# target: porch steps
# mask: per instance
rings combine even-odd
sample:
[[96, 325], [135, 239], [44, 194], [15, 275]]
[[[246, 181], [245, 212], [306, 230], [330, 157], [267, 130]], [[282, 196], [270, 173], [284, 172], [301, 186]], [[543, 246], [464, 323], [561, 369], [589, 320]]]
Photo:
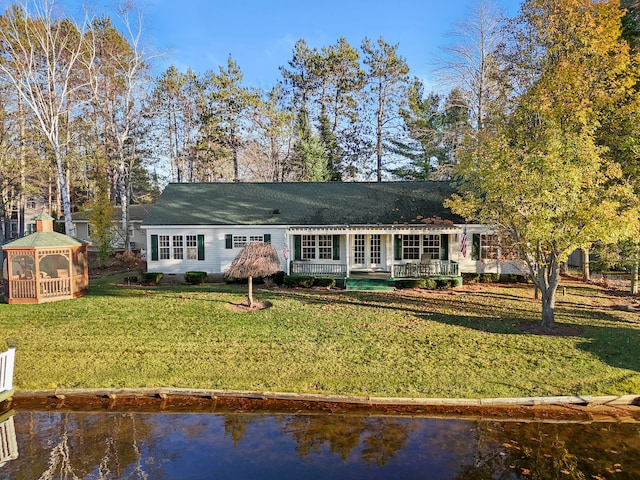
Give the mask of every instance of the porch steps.
[[346, 290], [351, 291], [395, 291], [394, 281], [389, 278], [350, 278], [352, 277], [346, 279]]

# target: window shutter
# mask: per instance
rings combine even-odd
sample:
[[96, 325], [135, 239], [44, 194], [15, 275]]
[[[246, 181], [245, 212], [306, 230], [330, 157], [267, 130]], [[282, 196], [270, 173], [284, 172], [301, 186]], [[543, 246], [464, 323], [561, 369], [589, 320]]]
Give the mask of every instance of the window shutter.
[[271, 243], [271, 234], [265, 234], [264, 233], [263, 238], [264, 243]]
[[332, 243], [333, 249], [333, 260], [340, 260], [340, 235], [333, 235], [333, 239]]
[[301, 260], [302, 254], [302, 243], [301, 236], [299, 235], [294, 235], [294, 260]]
[[225, 237], [225, 249], [232, 249], [233, 247], [233, 238], [231, 234], [226, 234]]
[[443, 234], [441, 235], [440, 244], [440, 260], [449, 260], [449, 235], [447, 234]]
[[151, 260], [153, 261], [157, 261], [158, 259], [158, 235], [151, 235]]
[[397, 260], [402, 260], [402, 236], [400, 235], [394, 235], [394, 259]]
[[473, 234], [472, 237], [472, 250], [471, 259], [476, 261], [480, 259], [480, 249], [481, 245], [480, 234]]
[[197, 236], [197, 259], [200, 260], [205, 260], [204, 243], [204, 235], [201, 234]]

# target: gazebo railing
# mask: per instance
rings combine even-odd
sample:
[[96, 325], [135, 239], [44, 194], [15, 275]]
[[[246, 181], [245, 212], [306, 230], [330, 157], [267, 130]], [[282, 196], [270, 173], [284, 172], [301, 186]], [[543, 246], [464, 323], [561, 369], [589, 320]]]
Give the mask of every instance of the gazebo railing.
[[40, 284], [40, 297], [56, 297], [65, 295], [69, 295], [71, 292], [71, 282], [69, 276], [64, 278], [56, 278], [40, 279], [39, 286]]
[[36, 282], [35, 278], [30, 280], [9, 280], [9, 291], [11, 294], [11, 298], [36, 298]]

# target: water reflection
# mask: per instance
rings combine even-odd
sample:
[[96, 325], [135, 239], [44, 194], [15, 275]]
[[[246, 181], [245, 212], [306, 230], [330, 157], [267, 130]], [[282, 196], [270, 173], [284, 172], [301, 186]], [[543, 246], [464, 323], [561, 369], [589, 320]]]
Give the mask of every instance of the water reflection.
[[554, 423], [349, 415], [217, 414], [86, 413], [53, 411], [25, 411], [5, 418], [0, 425], [0, 445], [8, 445], [13, 437], [14, 452], [0, 463], [0, 479], [51, 479], [58, 478], [113, 479], [306, 478], [374, 478], [485, 479], [640, 479], [640, 423]]

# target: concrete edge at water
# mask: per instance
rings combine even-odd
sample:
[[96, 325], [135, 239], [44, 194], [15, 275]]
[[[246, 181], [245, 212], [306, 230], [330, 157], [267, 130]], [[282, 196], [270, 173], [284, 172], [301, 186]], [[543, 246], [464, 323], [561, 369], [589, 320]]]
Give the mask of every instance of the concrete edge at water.
[[115, 389], [111, 388], [75, 389], [15, 390], [13, 397], [17, 399], [51, 397], [62, 399], [66, 397], [107, 397], [112, 398], [142, 396], [167, 398], [172, 397], [191, 397], [245, 399], [283, 401], [292, 401], [379, 406], [444, 407], [497, 407], [566, 406], [623, 407], [640, 406], [640, 395], [580, 396], [581, 395], [520, 397], [510, 398], [421, 398], [332, 395], [260, 391], [243, 391], [160, 387], [162, 388], [129, 388]]

